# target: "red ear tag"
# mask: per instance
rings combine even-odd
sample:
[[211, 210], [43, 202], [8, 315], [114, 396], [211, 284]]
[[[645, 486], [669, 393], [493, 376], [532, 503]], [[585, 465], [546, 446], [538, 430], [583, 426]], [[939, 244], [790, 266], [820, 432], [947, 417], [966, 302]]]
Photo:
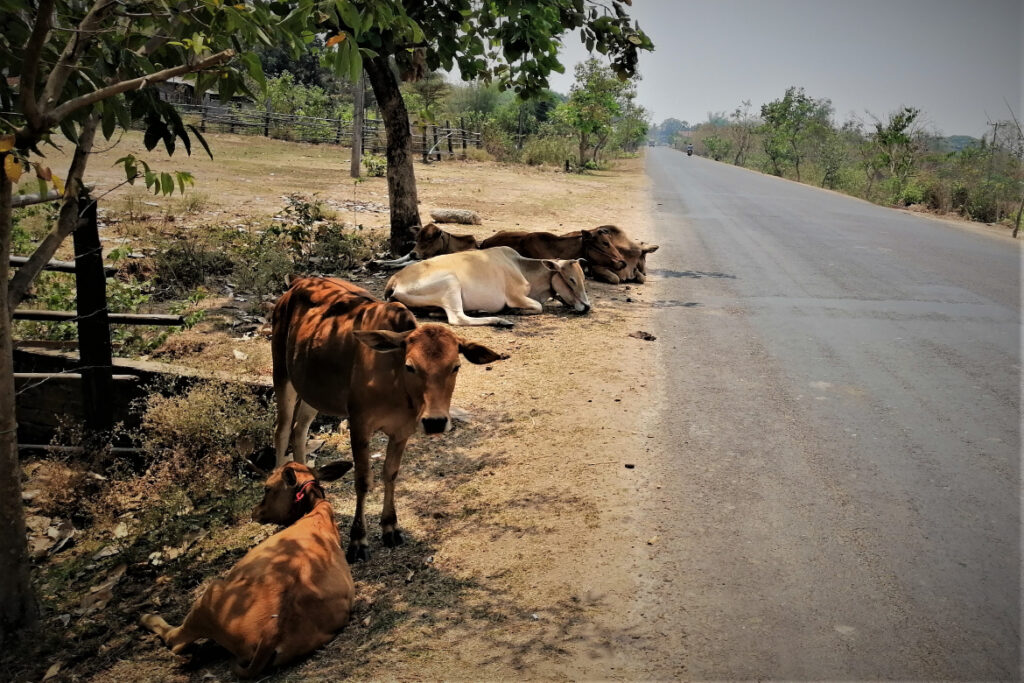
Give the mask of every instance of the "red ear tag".
[[304, 498], [306, 493], [308, 489], [316, 483], [315, 479], [311, 479], [303, 484], [297, 492], [295, 498], [295, 503], [300, 502]]

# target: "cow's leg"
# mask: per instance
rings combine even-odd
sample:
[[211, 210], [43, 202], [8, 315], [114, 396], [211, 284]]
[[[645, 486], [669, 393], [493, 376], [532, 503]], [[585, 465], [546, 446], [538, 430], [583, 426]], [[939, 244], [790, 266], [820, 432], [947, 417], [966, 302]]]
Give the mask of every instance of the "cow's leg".
[[282, 383], [275, 382], [275, 390], [277, 413], [275, 429], [275, 441], [276, 467], [279, 467], [287, 462], [286, 457], [287, 450], [292, 431], [293, 419], [297, 405], [299, 401], [297, 393], [291, 383], [286, 380]]
[[346, 553], [346, 558], [350, 564], [360, 560], [369, 560], [369, 554], [364, 513], [364, 506], [365, 496], [372, 487], [373, 475], [370, 467], [369, 440], [370, 435], [365, 430], [359, 421], [350, 416], [349, 423], [351, 446], [355, 469], [356, 505], [350, 535], [350, 545]]
[[397, 259], [389, 260], [379, 260], [375, 262], [379, 266], [391, 268], [399, 268], [415, 261], [414, 252], [412, 251], [404, 256]]
[[304, 465], [306, 461], [306, 445], [308, 438], [308, 431], [318, 412], [308, 404], [299, 399], [293, 417], [293, 422], [291, 430], [291, 444], [294, 461]]
[[593, 266], [590, 273], [593, 275], [594, 279], [612, 284], [620, 284], [621, 280], [615, 272], [607, 268], [600, 266]]
[[158, 635], [169, 649], [176, 654], [180, 654], [191, 644], [200, 638], [207, 637], [197, 628], [191, 611], [181, 626], [174, 627], [167, 623], [162, 617], [152, 614], [146, 614], [141, 617], [140, 622], [144, 627]]
[[633, 281], [640, 284], [644, 284], [646, 279], [644, 274], [639, 270], [637, 270], [634, 275]]
[[391, 436], [388, 443], [383, 469], [384, 499], [381, 520], [383, 545], [387, 547], [395, 547], [403, 544], [403, 538], [397, 527], [397, 515], [394, 503], [395, 484], [399, 471], [401, 461], [408, 439], [397, 439]]
[[506, 305], [512, 309], [516, 309], [522, 314], [540, 314], [543, 310], [543, 306], [541, 302], [535, 300], [524, 294], [522, 295], [510, 295], [506, 297]]
[[440, 305], [445, 311], [449, 324], [454, 325], [476, 326], [491, 325], [502, 327], [513, 327], [513, 322], [494, 316], [473, 317], [466, 315], [463, 306], [461, 291], [458, 287], [448, 287], [440, 298]]

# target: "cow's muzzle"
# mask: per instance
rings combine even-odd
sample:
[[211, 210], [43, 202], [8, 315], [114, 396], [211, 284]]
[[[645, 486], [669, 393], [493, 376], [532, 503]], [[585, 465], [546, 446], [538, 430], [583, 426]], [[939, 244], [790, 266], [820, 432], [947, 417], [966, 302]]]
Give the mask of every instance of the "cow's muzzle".
[[446, 417], [425, 417], [421, 419], [425, 434], [437, 434], [445, 432], [449, 423], [449, 419]]

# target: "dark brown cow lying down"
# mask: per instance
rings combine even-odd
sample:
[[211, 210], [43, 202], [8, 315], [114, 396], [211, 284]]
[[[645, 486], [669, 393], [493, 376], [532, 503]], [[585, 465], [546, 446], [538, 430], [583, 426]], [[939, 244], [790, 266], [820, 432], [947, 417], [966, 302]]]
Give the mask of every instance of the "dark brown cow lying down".
[[502, 231], [484, 240], [480, 245], [481, 249], [502, 246], [507, 246], [516, 250], [520, 255], [534, 259], [566, 260], [583, 259], [590, 265], [617, 270], [628, 267], [626, 262], [610, 238], [608, 233], [598, 230], [582, 230], [559, 235], [548, 232]]
[[305, 278], [296, 280], [275, 306], [272, 323], [273, 376], [278, 410], [275, 437], [277, 464], [284, 464], [290, 442], [296, 462], [304, 463], [308, 428], [318, 412], [348, 419], [355, 470], [356, 505], [347, 557], [350, 562], [369, 557], [363, 508], [365, 496], [372, 484], [369, 447], [371, 435], [381, 430], [389, 437], [383, 469], [385, 492], [381, 522], [385, 546], [402, 544], [394, 502], [394, 487], [407, 441], [420, 424], [428, 435], [445, 431], [450, 428], [450, 403], [462, 357], [474, 364], [485, 364], [508, 357], [461, 337], [444, 325], [420, 325], [403, 303], [377, 301], [369, 292], [349, 282], [331, 278]]
[[658, 251], [659, 245], [652, 245], [642, 242], [637, 242], [628, 237], [622, 229], [612, 225], [605, 225], [596, 229], [606, 233], [611, 241], [618, 249], [626, 261], [626, 267], [621, 269], [612, 269], [596, 266], [592, 267], [592, 274], [597, 279], [614, 284], [625, 282], [631, 282], [644, 283], [646, 278], [646, 255]]
[[382, 266], [392, 268], [402, 267], [417, 260], [424, 260], [437, 255], [459, 252], [478, 248], [476, 238], [471, 235], [455, 235], [440, 228], [433, 222], [416, 231], [414, 248], [410, 253], [398, 259], [381, 261], [376, 262]]
[[179, 654], [199, 638], [211, 639], [235, 655], [233, 667], [236, 675], [247, 678], [259, 675], [268, 665], [282, 665], [327, 643], [348, 621], [355, 590], [348, 563], [343, 554], [333, 511], [318, 480], [329, 481], [339, 478], [352, 467], [350, 462], [336, 462], [317, 471], [293, 462], [276, 469], [267, 479], [264, 498], [252, 513], [254, 521], [287, 526], [249, 551], [224, 578], [214, 580], [193, 605], [180, 627], [172, 627], [158, 615], [146, 614], [140, 619], [143, 626], [157, 634], [174, 653]]

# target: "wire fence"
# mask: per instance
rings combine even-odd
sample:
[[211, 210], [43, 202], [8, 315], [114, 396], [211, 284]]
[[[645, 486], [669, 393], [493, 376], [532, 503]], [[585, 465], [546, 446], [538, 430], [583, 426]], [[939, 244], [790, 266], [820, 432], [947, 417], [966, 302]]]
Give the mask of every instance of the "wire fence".
[[[351, 120], [282, 114], [236, 104], [192, 104], [177, 102], [173, 104], [185, 122], [194, 125], [202, 132], [219, 132], [257, 136], [299, 142], [345, 144], [351, 141], [354, 125]], [[482, 135], [479, 131], [467, 130], [464, 120], [456, 127], [446, 120], [443, 125], [422, 123], [410, 125], [413, 142], [413, 152], [424, 159], [465, 158], [469, 148], [482, 148]], [[386, 151], [386, 135], [383, 121], [367, 117], [363, 123], [362, 149], [363, 153], [382, 154]]]

